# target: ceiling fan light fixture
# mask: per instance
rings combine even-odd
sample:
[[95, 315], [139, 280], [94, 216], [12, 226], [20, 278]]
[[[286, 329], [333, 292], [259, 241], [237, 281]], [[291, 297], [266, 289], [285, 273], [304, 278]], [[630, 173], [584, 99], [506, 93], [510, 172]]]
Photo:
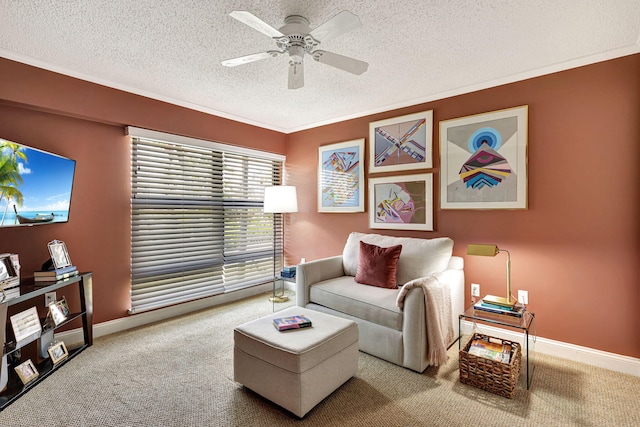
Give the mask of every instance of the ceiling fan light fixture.
[[289, 49], [289, 53], [290, 61], [295, 64], [302, 64], [303, 62], [305, 51], [303, 47], [301, 46], [291, 46]]

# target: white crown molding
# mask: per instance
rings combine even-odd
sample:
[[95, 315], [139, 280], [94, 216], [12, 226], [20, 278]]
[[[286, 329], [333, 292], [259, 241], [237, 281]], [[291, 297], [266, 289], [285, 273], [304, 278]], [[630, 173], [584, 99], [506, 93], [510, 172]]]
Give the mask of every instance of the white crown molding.
[[163, 102], [227, 119], [287, 134], [286, 129], [253, 120], [249, 118], [235, 115], [178, 99], [143, 90], [96, 77], [55, 65], [49, 63], [38, 59], [6, 50], [0, 48], [0, 57], [42, 69], [111, 88]]
[[287, 134], [388, 111], [420, 104], [499, 86], [571, 69], [634, 54], [640, 53], [640, 37], [635, 44], [618, 49], [587, 56], [516, 74], [484, 82], [409, 100], [401, 103], [386, 105], [352, 114], [314, 122], [301, 126], [286, 128], [256, 121], [246, 117], [239, 116], [177, 99], [138, 89], [91, 76], [51, 64], [31, 57], [6, 50], [0, 48], [0, 56], [11, 60], [97, 84], [197, 111], [255, 126]]

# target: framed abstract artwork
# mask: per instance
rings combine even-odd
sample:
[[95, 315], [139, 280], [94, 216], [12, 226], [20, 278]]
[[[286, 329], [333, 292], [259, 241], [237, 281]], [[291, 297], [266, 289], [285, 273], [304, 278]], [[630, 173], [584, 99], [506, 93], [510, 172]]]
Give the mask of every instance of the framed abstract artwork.
[[364, 168], [363, 164], [364, 152], [364, 138], [319, 147], [318, 160], [318, 212], [327, 212], [331, 213], [342, 212], [364, 212], [364, 194], [362, 189], [364, 181]]
[[528, 179], [527, 170], [528, 120], [528, 105], [444, 121], [440, 121], [440, 148], [441, 164], [440, 187], [440, 208], [445, 209], [527, 209], [527, 193]]
[[369, 178], [369, 227], [373, 229], [387, 229], [433, 231], [433, 179], [431, 173], [420, 174], [374, 178]]
[[433, 110], [422, 112], [369, 123], [369, 173], [384, 172], [391, 172], [431, 168], [433, 150], [432, 146], [433, 124]]

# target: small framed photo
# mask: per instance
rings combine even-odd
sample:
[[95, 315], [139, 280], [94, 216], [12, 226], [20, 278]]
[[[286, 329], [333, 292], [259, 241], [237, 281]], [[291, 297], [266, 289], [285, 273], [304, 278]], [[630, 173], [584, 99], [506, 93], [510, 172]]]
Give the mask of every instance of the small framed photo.
[[17, 343], [27, 338], [40, 333], [42, 329], [36, 307], [33, 307], [29, 309], [11, 316], [10, 319], [15, 337]]
[[54, 365], [62, 361], [67, 358], [69, 354], [64, 342], [58, 342], [53, 344], [48, 348], [48, 352], [51, 358]]
[[53, 265], [55, 269], [58, 269], [72, 265], [65, 243], [58, 240], [54, 240], [48, 243], [48, 247]]
[[50, 303], [49, 308], [49, 313], [56, 327], [66, 320], [69, 314], [69, 310], [67, 302], [64, 296], [62, 299], [54, 302]]
[[39, 374], [33, 362], [30, 359], [15, 367], [15, 371], [16, 371], [23, 384], [26, 384], [38, 377]]

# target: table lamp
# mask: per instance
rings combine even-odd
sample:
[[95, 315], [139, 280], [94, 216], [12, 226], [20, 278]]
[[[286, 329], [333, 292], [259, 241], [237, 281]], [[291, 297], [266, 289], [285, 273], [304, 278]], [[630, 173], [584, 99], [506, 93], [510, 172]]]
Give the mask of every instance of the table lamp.
[[512, 308], [517, 303], [517, 299], [511, 295], [511, 288], [510, 277], [511, 267], [510, 254], [507, 250], [499, 249], [497, 245], [493, 244], [468, 244], [467, 255], [482, 256], [495, 256], [500, 252], [504, 252], [507, 254], [506, 269], [507, 281], [506, 296], [502, 297], [490, 295], [486, 295], [483, 299], [484, 302], [501, 306], [508, 308]]

